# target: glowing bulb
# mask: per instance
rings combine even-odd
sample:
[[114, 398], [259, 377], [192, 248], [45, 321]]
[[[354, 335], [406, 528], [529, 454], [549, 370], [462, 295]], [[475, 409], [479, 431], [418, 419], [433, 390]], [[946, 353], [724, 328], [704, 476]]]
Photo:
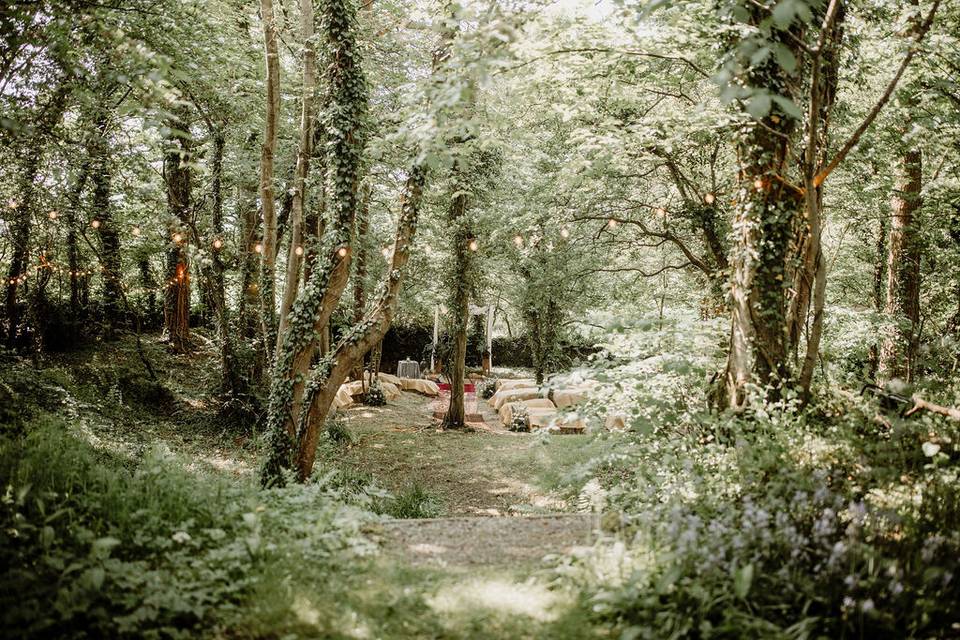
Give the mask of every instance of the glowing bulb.
[[139, 237], [141, 232], [140, 228], [135, 226], [131, 229], [131, 234], [135, 237]]
[[384, 247], [381, 252], [382, 254], [385, 259], [389, 259], [390, 255], [391, 255], [391, 251], [389, 247]]
[[296, 256], [302, 256], [304, 252], [304, 250], [302, 246], [297, 246], [294, 251]]
[[764, 186], [764, 182], [761, 178], [757, 178], [753, 183], [756, 190], [761, 191], [759, 190], [763, 190]]
[[472, 239], [469, 244], [468, 246], [469, 246], [470, 251], [477, 251], [479, 246], [477, 241], [476, 239]]
[[97, 229], [100, 227], [100, 221], [96, 219], [95, 219], [90, 223], [92, 228]]
[[17, 201], [16, 200], [11, 198], [8, 202], [8, 207], [11, 209], [15, 209], [18, 205]]
[[568, 229], [565, 227], [563, 227], [560, 232], [561, 237], [565, 238], [564, 239], [568, 238], [570, 234]]
[[254, 246], [254, 250], [257, 254], [262, 253], [263, 249], [263, 245], [259, 243], [258, 243]]
[[48, 213], [49, 220], [56, 220], [58, 216], [58, 212], [54, 210], [53, 210]]
[[715, 200], [715, 196], [711, 193], [709, 193], [705, 195], [704, 200], [707, 204], [712, 204]]
[[342, 258], [347, 256], [348, 251], [346, 247], [342, 247], [337, 251], [338, 255]]
[[213, 245], [214, 249], [221, 249], [223, 245], [223, 243], [221, 239], [218, 238], [213, 241]]
[[522, 236], [518, 235], [516, 235], [513, 240], [515, 245], [519, 248], [523, 246], [523, 240]]
[[172, 238], [174, 242], [178, 244], [182, 241], [183, 237], [180, 233], [175, 233]]
[[662, 217], [666, 215], [666, 210], [662, 207], [660, 207], [656, 209], [656, 214]]
[[611, 218], [608, 222], [608, 227], [612, 229], [616, 227], [618, 223], [616, 219]]

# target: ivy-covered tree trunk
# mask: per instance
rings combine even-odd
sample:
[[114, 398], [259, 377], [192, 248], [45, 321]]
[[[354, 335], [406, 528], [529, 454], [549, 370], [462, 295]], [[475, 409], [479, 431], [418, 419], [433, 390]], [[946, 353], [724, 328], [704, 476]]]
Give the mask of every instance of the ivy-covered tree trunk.
[[467, 346], [467, 332], [469, 317], [470, 282], [472, 273], [472, 254], [476, 247], [470, 245], [474, 241], [467, 213], [468, 207], [468, 187], [463, 178], [463, 167], [455, 167], [454, 194], [448, 213], [448, 220], [452, 230], [452, 245], [453, 263], [450, 275], [451, 283], [451, 303], [449, 329], [452, 341], [452, 352], [450, 358], [450, 369], [447, 373], [450, 383], [450, 402], [442, 423], [444, 428], [451, 429], [463, 428], [465, 424], [465, 362]]
[[[369, 184], [365, 184], [357, 219], [356, 242], [354, 280], [354, 306], [353, 323], [360, 323], [364, 317], [366, 302], [365, 282], [367, 274], [367, 253], [366, 242], [369, 225], [369, 211], [370, 189]], [[356, 378], [363, 381], [364, 360], [366, 353], [360, 357], [355, 373]]]
[[192, 179], [190, 166], [191, 154], [188, 124], [189, 112], [186, 107], [180, 107], [170, 121], [171, 137], [169, 141], [170, 146], [164, 158], [164, 174], [167, 190], [167, 202], [170, 219], [166, 257], [164, 305], [164, 322], [166, 337], [172, 349], [179, 352], [187, 351], [189, 344], [190, 274], [185, 241], [186, 237], [185, 230], [189, 225], [190, 221]]
[[885, 380], [899, 378], [910, 382], [913, 377], [913, 359], [919, 315], [921, 245], [919, 235], [919, 210], [921, 205], [922, 173], [922, 155], [918, 146], [911, 146], [902, 153], [897, 168], [898, 173], [891, 204], [892, 213], [887, 263], [887, 299], [885, 311], [889, 325], [881, 346], [878, 370], [878, 379]]
[[104, 310], [108, 335], [113, 335], [123, 318], [122, 291], [122, 268], [118, 225], [114, 219], [110, 200], [112, 177], [112, 169], [108, 148], [107, 131], [108, 127], [107, 114], [99, 113], [97, 119], [97, 124], [91, 149], [93, 163], [92, 174], [94, 187], [92, 201], [93, 215], [98, 224], [97, 233], [100, 240]]
[[279, 334], [284, 333], [288, 321], [287, 317], [299, 290], [301, 265], [304, 259], [304, 242], [303, 235], [305, 202], [314, 135], [313, 130], [314, 119], [313, 112], [314, 95], [316, 88], [313, 0], [301, 0], [300, 5], [303, 54], [302, 102], [299, 145], [292, 198], [290, 218], [291, 231], [284, 289], [279, 316]]
[[17, 186], [17, 192], [9, 227], [12, 249], [6, 283], [6, 296], [5, 305], [7, 325], [6, 341], [8, 348], [16, 348], [20, 336], [21, 322], [18, 298], [18, 290], [26, 280], [29, 263], [29, 250], [32, 229], [34, 201], [36, 197], [40, 167], [44, 146], [51, 131], [60, 121], [65, 109], [69, 87], [64, 80], [56, 90], [44, 108], [27, 154], [23, 161]]
[[86, 280], [86, 273], [81, 267], [81, 253], [78, 241], [79, 224], [82, 217], [82, 195], [89, 177], [90, 165], [89, 157], [85, 157], [80, 166], [70, 190], [67, 203], [68, 207], [65, 218], [66, 226], [66, 249], [70, 282], [70, 318], [75, 321], [79, 320], [83, 314], [85, 304], [82, 305], [84, 284]]
[[266, 105], [264, 133], [261, 149], [260, 172], [260, 201], [263, 220], [263, 238], [261, 246], [262, 257], [259, 288], [264, 351], [267, 356], [272, 355], [276, 341], [275, 271], [278, 237], [274, 182], [274, 160], [277, 144], [277, 124], [280, 106], [279, 71], [279, 60], [276, 25], [272, 0], [260, 0], [260, 8], [263, 27], [266, 75]]
[[[885, 307], [887, 245], [888, 223], [885, 213], [880, 216], [876, 226], [876, 231], [874, 256], [872, 298], [874, 310], [878, 316], [882, 313]], [[879, 366], [879, 353], [880, 345], [878, 341], [870, 346], [868, 361], [868, 379], [872, 380], [876, 378]]]

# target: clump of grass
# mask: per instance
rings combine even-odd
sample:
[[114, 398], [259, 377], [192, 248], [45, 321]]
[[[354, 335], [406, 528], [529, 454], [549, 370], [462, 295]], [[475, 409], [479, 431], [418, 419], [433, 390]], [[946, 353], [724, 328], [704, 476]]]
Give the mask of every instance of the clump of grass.
[[354, 443], [354, 436], [348, 428], [345, 421], [338, 415], [330, 416], [326, 421], [325, 426], [326, 435], [331, 442], [338, 445], [348, 445]]
[[418, 483], [414, 482], [406, 487], [389, 499], [379, 512], [399, 519], [407, 519], [430, 518], [439, 516], [441, 512], [441, 503], [438, 497]]

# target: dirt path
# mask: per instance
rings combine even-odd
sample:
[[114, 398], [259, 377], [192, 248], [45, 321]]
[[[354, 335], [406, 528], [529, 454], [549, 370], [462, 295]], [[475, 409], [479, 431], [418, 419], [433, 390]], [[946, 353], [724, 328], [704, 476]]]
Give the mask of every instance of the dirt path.
[[383, 524], [383, 543], [386, 551], [403, 557], [413, 564], [445, 566], [488, 566], [501, 565], [513, 567], [538, 563], [545, 555], [568, 553], [577, 547], [590, 545], [593, 539], [594, 517], [589, 514], [553, 514], [544, 516], [483, 518], [479, 517], [443, 518], [412, 520], [392, 520]]
[[442, 516], [492, 516], [548, 514], [573, 510], [573, 506], [561, 488], [566, 475], [596, 455], [598, 445], [584, 435], [546, 436], [508, 432], [498, 424], [493, 410], [482, 410], [486, 423], [466, 431], [441, 431], [432, 416], [434, 400], [405, 392], [402, 397], [383, 407], [354, 407], [345, 412], [346, 424], [354, 439], [353, 443], [338, 452], [336, 463], [368, 476], [386, 489], [397, 493], [416, 484], [440, 498]]

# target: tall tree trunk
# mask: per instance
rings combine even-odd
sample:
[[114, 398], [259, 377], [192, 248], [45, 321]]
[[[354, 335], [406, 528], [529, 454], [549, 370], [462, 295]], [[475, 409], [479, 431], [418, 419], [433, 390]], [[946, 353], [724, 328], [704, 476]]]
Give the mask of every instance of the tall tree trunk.
[[254, 248], [259, 240], [259, 215], [255, 203], [255, 190], [242, 182], [237, 188], [237, 216], [240, 222], [242, 246], [239, 253], [240, 275], [240, 294], [238, 312], [238, 321], [243, 336], [247, 339], [255, 339], [261, 331], [260, 309], [257, 280], [259, 258]]
[[265, 355], [272, 355], [276, 339], [275, 272], [277, 245], [277, 220], [275, 206], [274, 179], [274, 160], [277, 144], [277, 124], [280, 106], [279, 73], [279, 58], [273, 0], [261, 0], [260, 4], [263, 27], [266, 74], [266, 107], [264, 135], [261, 150], [260, 173], [260, 196], [263, 219], [263, 234], [260, 285], [260, 293]]
[[919, 147], [911, 146], [901, 155], [897, 169], [898, 174], [891, 203], [892, 214], [887, 264], [887, 301], [885, 311], [890, 325], [881, 346], [878, 370], [878, 378], [885, 381], [896, 377], [911, 382], [914, 376], [913, 362], [919, 319], [919, 305], [921, 248], [919, 234], [920, 224], [918, 213], [921, 205], [922, 171], [922, 155]]
[[461, 168], [455, 167], [454, 194], [448, 213], [448, 221], [452, 230], [452, 248], [453, 258], [450, 333], [453, 340], [451, 366], [448, 376], [450, 380], [450, 403], [443, 420], [443, 427], [447, 429], [463, 428], [465, 424], [465, 398], [464, 391], [469, 309], [470, 279], [472, 268], [473, 238], [467, 214], [468, 206], [468, 186], [462, 178]]
[[6, 283], [6, 308], [7, 330], [6, 341], [9, 348], [17, 346], [21, 329], [20, 310], [18, 304], [18, 288], [26, 281], [29, 262], [29, 248], [31, 239], [33, 208], [37, 190], [40, 165], [44, 146], [52, 130], [60, 121], [65, 109], [70, 86], [64, 79], [53, 93], [39, 117], [39, 124], [27, 147], [27, 152], [20, 173], [17, 188], [18, 198], [14, 201], [10, 235], [12, 242], [12, 250]]
[[68, 209], [66, 213], [66, 247], [68, 266], [70, 277], [70, 318], [75, 321], [80, 319], [83, 312], [82, 299], [83, 282], [87, 277], [81, 267], [81, 254], [78, 242], [78, 233], [81, 217], [82, 199], [82, 194], [89, 176], [90, 166], [90, 157], [84, 157], [68, 196]]
[[112, 171], [108, 140], [108, 115], [101, 110], [97, 117], [96, 129], [91, 147], [93, 188], [92, 207], [94, 216], [98, 223], [97, 232], [100, 241], [103, 290], [103, 303], [108, 336], [113, 336], [123, 319], [124, 311], [122, 300], [122, 269], [119, 232], [113, 213], [110, 201], [112, 182]]
[[[371, 190], [369, 182], [364, 185], [357, 222], [354, 281], [354, 311], [353, 320], [355, 324], [361, 322], [364, 316], [366, 304], [365, 282], [367, 273], [367, 249], [366, 244], [369, 225], [369, 205]], [[363, 374], [365, 353], [359, 359], [355, 375], [361, 382], [364, 378]]]
[[192, 179], [190, 166], [191, 154], [188, 124], [189, 111], [187, 107], [178, 107], [169, 124], [173, 133], [169, 141], [171, 145], [164, 158], [164, 173], [167, 190], [167, 202], [170, 219], [166, 258], [164, 306], [165, 332], [172, 349], [179, 352], [186, 351], [189, 345], [190, 273], [186, 249], [186, 230], [190, 225]]
[[221, 376], [220, 393], [230, 399], [243, 391], [234, 349], [230, 318], [230, 310], [227, 302], [225, 283], [225, 266], [222, 259], [220, 248], [224, 232], [223, 209], [223, 189], [222, 184], [225, 137], [221, 129], [211, 130], [214, 146], [211, 161], [211, 190], [212, 194], [211, 227], [214, 238], [213, 252], [211, 265], [207, 267], [210, 293], [218, 333]]
[[[878, 220], [876, 233], [873, 272], [873, 284], [872, 291], [873, 307], [878, 316], [883, 312], [885, 305], [885, 284], [887, 253], [887, 246], [888, 224], [885, 211]], [[879, 343], [876, 342], [870, 346], [868, 361], [868, 379], [875, 381], [879, 366]]]
[[307, 180], [310, 168], [310, 160], [313, 154], [312, 145], [314, 137], [313, 128], [314, 119], [313, 108], [316, 85], [313, 0], [301, 0], [301, 28], [303, 43], [303, 69], [302, 104], [300, 130], [300, 143], [297, 158], [291, 214], [291, 235], [283, 297], [281, 302], [278, 333], [283, 335], [288, 324], [287, 317], [299, 290], [300, 270], [304, 252], [303, 230]]

